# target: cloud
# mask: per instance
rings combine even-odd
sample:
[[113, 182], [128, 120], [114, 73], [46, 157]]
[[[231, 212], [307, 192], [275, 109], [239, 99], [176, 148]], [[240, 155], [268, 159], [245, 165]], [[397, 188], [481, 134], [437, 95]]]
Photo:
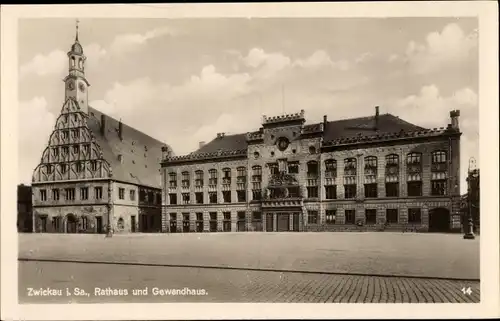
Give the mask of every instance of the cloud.
[[[468, 162], [469, 158], [474, 157], [479, 162], [479, 149], [478, 145], [479, 139], [479, 123], [478, 96], [473, 90], [467, 87], [456, 91], [451, 95], [446, 97], [442, 95], [436, 85], [429, 85], [421, 88], [418, 94], [406, 97], [396, 102], [397, 110], [396, 114], [404, 119], [429, 128], [442, 127], [449, 123], [449, 111], [457, 109], [460, 110], [460, 128], [463, 134], [461, 138], [461, 182], [465, 182]], [[461, 186], [463, 192], [466, 187], [464, 183]]]
[[39, 164], [43, 150], [47, 146], [49, 137], [55, 125], [56, 115], [52, 114], [48, 109], [48, 104], [45, 97], [35, 97], [30, 100], [20, 102], [18, 108], [18, 122], [19, 156], [19, 177], [22, 183], [30, 184], [35, 167]]
[[118, 54], [122, 54], [139, 48], [143, 45], [148, 41], [152, 39], [167, 35], [173, 36], [178, 34], [178, 32], [170, 28], [166, 27], [154, 29], [143, 33], [124, 34], [116, 36], [109, 47], [110, 52]]
[[270, 77], [289, 66], [290, 66], [291, 62], [290, 58], [280, 53], [266, 53], [263, 49], [259, 48], [254, 48], [249, 51], [248, 55], [242, 58], [242, 61], [248, 66], [253, 68], [258, 69], [257, 76], [264, 78]]
[[[123, 34], [116, 36], [107, 49], [96, 43], [94, 43], [84, 46], [84, 53], [93, 64], [97, 64], [99, 60], [107, 56], [124, 54], [139, 48], [149, 40], [166, 35], [178, 35], [179, 33], [169, 28], [158, 28], [146, 32], [143, 34]], [[30, 74], [41, 76], [63, 73], [67, 67], [67, 53], [62, 50], [55, 50], [47, 54], [38, 54], [29, 61], [20, 67], [20, 77]], [[68, 48], [69, 51], [69, 43]]]
[[295, 66], [299, 66], [308, 69], [314, 69], [326, 66], [337, 68], [341, 70], [347, 70], [349, 67], [349, 62], [343, 61], [334, 62], [326, 51], [322, 50], [318, 50], [305, 59], [297, 59], [294, 63]]
[[453, 23], [445, 26], [441, 32], [432, 32], [427, 35], [425, 43], [420, 43], [413, 41], [409, 42], [406, 49], [405, 55], [403, 59], [408, 62], [412, 71], [418, 74], [428, 73], [449, 65], [456, 65], [462, 63], [470, 58], [477, 49], [478, 41], [478, 36], [476, 30], [470, 34], [466, 35], [462, 29], [457, 24]]

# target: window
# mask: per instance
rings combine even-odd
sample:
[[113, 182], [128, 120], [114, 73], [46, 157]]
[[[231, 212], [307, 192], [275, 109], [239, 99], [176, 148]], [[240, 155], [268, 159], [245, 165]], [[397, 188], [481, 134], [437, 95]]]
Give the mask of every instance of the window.
[[118, 191], [118, 195], [120, 200], [123, 200], [124, 199], [125, 189], [123, 188], [119, 188]]
[[407, 164], [420, 164], [421, 162], [421, 154], [419, 153], [409, 153], [407, 156]]
[[344, 185], [355, 185], [356, 183], [357, 167], [356, 169], [357, 163], [357, 162], [355, 158], [348, 158], [344, 160]]
[[90, 147], [90, 145], [89, 144], [85, 144], [84, 146], [83, 144], [84, 152], [85, 154], [89, 153]]
[[354, 224], [355, 222], [355, 210], [350, 209], [346, 209], [345, 212], [345, 224]]
[[373, 156], [367, 156], [369, 157], [365, 157], [365, 172], [366, 174], [366, 169], [377, 169], [377, 157]]
[[196, 220], [199, 221], [203, 221], [203, 213], [196, 213]]
[[177, 186], [177, 174], [175, 173], [169, 173], [169, 187], [172, 188], [176, 188]]
[[67, 139], [69, 135], [67, 134], [69, 134], [67, 130], [63, 130], [65, 131], [62, 131], [62, 135], [63, 139]]
[[209, 215], [211, 221], [216, 221], [217, 219], [217, 213], [215, 212], [210, 212]]
[[366, 209], [365, 212], [365, 223], [368, 224], [375, 224], [376, 222], [376, 209]]
[[94, 190], [95, 199], [101, 199], [103, 198], [102, 187], [95, 187]]
[[59, 217], [53, 217], [52, 219], [52, 223], [53, 229], [54, 231], [59, 232], [61, 227], [61, 218]]
[[317, 224], [318, 222], [318, 211], [308, 211], [308, 224]]
[[261, 200], [262, 198], [262, 194], [260, 189], [256, 190], [252, 190], [252, 199], [255, 200]]
[[386, 219], [387, 223], [398, 223], [398, 210], [396, 209], [387, 209], [386, 212]]
[[[408, 178], [407, 176], [408, 186], [408, 196], [420, 196], [421, 194], [421, 175], [422, 171], [421, 154], [419, 153], [409, 153], [407, 156], [407, 172]], [[418, 183], [412, 184], [412, 187], [415, 191], [414, 195], [410, 195], [410, 183], [414, 182], [420, 182]], [[420, 186], [420, 191], [418, 191], [418, 186]]]
[[288, 163], [288, 173], [293, 174], [298, 174], [299, 172], [299, 163], [297, 162], [292, 162]]
[[223, 220], [227, 220], [225, 221], [231, 220], [231, 212], [223, 212]]
[[386, 197], [399, 197], [399, 183], [397, 182], [395, 183], [386, 183]]
[[169, 201], [170, 205], [177, 205], [177, 194], [173, 193], [170, 193], [169, 196]]
[[217, 202], [217, 192], [209, 192], [209, 202], [212, 204], [216, 204]]
[[66, 200], [74, 200], [75, 198], [75, 189], [73, 188], [66, 188], [65, 190], [65, 194]]
[[67, 166], [68, 165], [64, 164], [59, 165], [61, 166], [61, 173], [64, 174], [67, 172]]
[[372, 183], [370, 184], [365, 184], [364, 188], [365, 192], [365, 197], [368, 198], [377, 198], [378, 196], [378, 192], [377, 185], [376, 183]]
[[407, 184], [408, 196], [422, 196], [422, 182], [418, 181], [413, 181], [415, 182], [408, 182]]
[[82, 219], [82, 230], [86, 231], [88, 228], [88, 218], [85, 216], [83, 216]]
[[196, 204], [203, 204], [203, 193], [199, 192], [197, 192], [196, 194], [195, 192]]
[[76, 170], [78, 173], [84, 170], [84, 167], [82, 166], [82, 162], [77, 162], [76, 165]]
[[237, 170], [237, 177], [246, 177], [247, 173], [246, 172], [246, 167], [238, 167]]
[[309, 149], [309, 153], [311, 154], [315, 154], [316, 152], [316, 148], [314, 146], [310, 146]]
[[190, 193], [182, 193], [182, 200], [183, 204], [189, 204], [190, 202]]
[[399, 156], [396, 154], [391, 154], [386, 156], [386, 165], [399, 165]]
[[134, 201], [135, 199], [135, 190], [130, 190], [130, 200]]
[[87, 200], [88, 198], [88, 187], [83, 187], [81, 188], [80, 189], [80, 199], [83, 200]]
[[47, 165], [46, 167], [47, 171], [47, 174], [50, 174], [48, 175], [52, 174], [53, 170], [53, 169], [52, 165]]
[[408, 219], [409, 223], [421, 223], [421, 209], [419, 208], [411, 208], [409, 209], [408, 210]]
[[[261, 191], [262, 173], [262, 167], [257, 165], [252, 167], [252, 190], [254, 191], [258, 190], [260, 195]], [[255, 197], [252, 199], [256, 199]], [[260, 198], [261, 197], [257, 198], [260, 199]]]
[[97, 161], [92, 161], [91, 163], [91, 167], [92, 171], [96, 171], [98, 166], [97, 165]]
[[47, 199], [47, 191], [45, 189], [41, 189], [40, 192], [40, 200], [42, 201], [46, 201]]
[[437, 163], [446, 163], [447, 158], [446, 156], [446, 152], [442, 151], [434, 151], [432, 154], [432, 163], [436, 164]]
[[154, 202], [154, 193], [152, 191], [148, 191], [147, 195], [148, 197], [147, 199], [148, 203], [153, 204]]
[[157, 205], [161, 205], [162, 203], [162, 195], [163, 194], [160, 193], [156, 194], [156, 203]]
[[217, 186], [217, 170], [213, 169], [209, 170], [209, 185], [215, 186], [216, 184]]
[[67, 154], [68, 156], [69, 150], [68, 146], [64, 146], [60, 149], [62, 149], [62, 154], [64, 158]]
[[190, 185], [190, 181], [189, 172], [185, 171], [186, 172], [182, 172], [182, 180], [181, 185], [182, 183], [182, 188], [189, 188]]
[[73, 148], [73, 152], [74, 154], [78, 154], [79, 152], [79, 146], [78, 145], [74, 145]]
[[308, 189], [307, 190], [308, 198], [317, 198], [318, 196], [318, 187], [316, 186], [310, 186], [306, 188]]
[[352, 184], [353, 185], [344, 185], [344, 195], [345, 199], [351, 199], [356, 197], [356, 185]]
[[289, 198], [298, 198], [299, 196], [299, 187], [290, 187], [288, 188], [289, 194]]
[[54, 157], [57, 157], [59, 155], [59, 151], [58, 148], [53, 148], [52, 151]]
[[52, 192], [52, 199], [57, 201], [58, 199], [59, 201], [60, 195], [59, 189], [53, 189]]
[[432, 180], [431, 183], [431, 195], [436, 196], [442, 196], [447, 194], [447, 185], [446, 180]]
[[177, 219], [177, 214], [175, 213], [171, 213], [169, 214], [170, 218], [170, 221], [176, 221]]
[[275, 175], [279, 174], [279, 168], [277, 163], [269, 163], [268, 166], [271, 175]]
[[327, 210], [326, 213], [326, 224], [331, 225], [335, 224], [336, 216], [336, 211], [334, 210]]
[[252, 215], [252, 220], [255, 221], [260, 221], [262, 218], [261, 212], [253, 212]]
[[335, 185], [331, 186], [325, 186], [326, 195], [326, 199], [335, 199], [337, 198], [336, 187]]
[[308, 178], [317, 178], [318, 176], [318, 163], [314, 161], [311, 161], [307, 163], [307, 174]]
[[244, 167], [238, 167], [237, 170], [237, 190], [244, 190], [246, 187], [246, 174], [247, 176], [246, 168]]
[[198, 169], [195, 173], [195, 187], [203, 187], [204, 183], [203, 176], [203, 171], [199, 170]]
[[246, 191], [244, 190], [238, 190], [237, 193], [237, 201], [240, 202], [246, 202]]
[[231, 203], [231, 191], [225, 191], [221, 192], [223, 193], [223, 202], [226, 203]]
[[140, 189], [139, 192], [139, 202], [145, 202], [147, 197], [146, 196], [146, 192], [142, 189]]
[[336, 160], [335, 160], [330, 159], [325, 161], [325, 177], [328, 178], [335, 178], [337, 175], [337, 165]]
[[225, 168], [222, 170], [223, 174], [223, 184], [227, 185], [231, 184], [231, 169], [227, 168]]

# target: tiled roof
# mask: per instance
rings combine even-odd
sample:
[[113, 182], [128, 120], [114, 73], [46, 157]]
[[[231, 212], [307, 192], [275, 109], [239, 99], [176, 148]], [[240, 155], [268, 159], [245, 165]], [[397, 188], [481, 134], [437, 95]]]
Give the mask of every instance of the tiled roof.
[[[409, 123], [391, 114], [383, 114], [379, 116], [378, 125], [378, 130], [374, 131], [375, 123], [375, 116], [329, 121], [324, 131], [323, 141], [326, 142], [337, 140], [341, 138], [358, 137], [360, 134], [366, 136], [379, 135], [389, 133], [398, 133], [402, 131], [420, 131], [425, 129]], [[214, 139], [190, 155], [197, 155], [201, 153], [215, 153], [219, 151], [231, 151], [245, 149], [247, 148], [247, 134], [237, 134], [235, 135], [227, 135], [220, 137]], [[321, 131], [321, 123], [304, 125], [304, 133], [317, 132]], [[251, 136], [255, 138], [261, 137], [259, 132], [253, 132]]]
[[[89, 112], [88, 125], [102, 150], [104, 158], [110, 163], [114, 179], [140, 185], [157, 188], [161, 188], [161, 176], [159, 171], [162, 154], [161, 148], [167, 144], [153, 138], [142, 132], [122, 123], [122, 139], [120, 139], [118, 131], [119, 125], [119, 121], [89, 106]], [[101, 132], [101, 115], [104, 115], [105, 123], [105, 131], [104, 136]]]

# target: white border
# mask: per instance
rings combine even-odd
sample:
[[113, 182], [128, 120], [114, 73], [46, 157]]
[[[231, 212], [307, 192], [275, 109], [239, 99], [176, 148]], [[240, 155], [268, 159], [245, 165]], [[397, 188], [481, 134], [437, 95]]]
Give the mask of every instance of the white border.
[[[63, 320], [176, 319], [244, 319], [351, 318], [481, 318], [500, 316], [499, 269], [498, 150], [498, 9], [494, 1], [429, 2], [322, 3], [185, 4], [71, 5], [17, 6], [1, 7], [1, 183], [1, 319]], [[17, 24], [19, 18], [54, 18], [58, 17], [101, 18], [115, 18], [154, 17], [158, 18], [225, 17], [411, 17], [479, 16], [479, 43], [480, 65], [479, 74], [480, 140], [481, 198], [481, 304], [272, 304], [194, 303], [136, 304], [17, 305], [17, 242], [16, 225], [17, 143]]]

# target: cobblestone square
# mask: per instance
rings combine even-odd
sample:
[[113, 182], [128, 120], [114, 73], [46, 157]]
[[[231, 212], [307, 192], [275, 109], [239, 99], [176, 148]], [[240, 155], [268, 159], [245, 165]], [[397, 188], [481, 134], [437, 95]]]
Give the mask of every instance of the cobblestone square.
[[[423, 302], [479, 302], [479, 240], [464, 240], [457, 234], [354, 233], [219, 233], [215, 234], [184, 234], [166, 235], [146, 234], [115, 236], [111, 238], [93, 235], [19, 235], [19, 297], [21, 302], [53, 303], [58, 300], [77, 302]], [[36, 289], [45, 288], [83, 288], [91, 296], [51, 297], [28, 296], [29, 287]], [[151, 291], [155, 287], [162, 289], [205, 289], [207, 295], [153, 295]], [[95, 288], [128, 289], [128, 296], [94, 296]], [[132, 295], [132, 290], [148, 288], [148, 294], [140, 296]], [[471, 287], [471, 294], [464, 294], [461, 290]]]

